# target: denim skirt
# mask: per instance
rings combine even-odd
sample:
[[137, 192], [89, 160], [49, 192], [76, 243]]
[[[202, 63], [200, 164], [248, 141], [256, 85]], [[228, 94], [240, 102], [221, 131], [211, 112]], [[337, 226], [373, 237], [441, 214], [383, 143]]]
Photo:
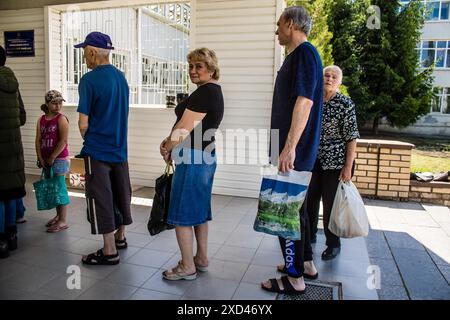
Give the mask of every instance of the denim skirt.
[[53, 164], [52, 166], [54, 174], [57, 175], [62, 175], [68, 173], [70, 169], [70, 160], [66, 159], [56, 159]]
[[[172, 181], [172, 185], [168, 217], [167, 223], [176, 226], [193, 226], [200, 225], [212, 219], [211, 206], [211, 197], [213, 181], [217, 165], [215, 153], [204, 152], [201, 150], [186, 148], [179, 150], [174, 150], [171, 157], [174, 159], [176, 166]], [[176, 151], [177, 156], [173, 155]]]

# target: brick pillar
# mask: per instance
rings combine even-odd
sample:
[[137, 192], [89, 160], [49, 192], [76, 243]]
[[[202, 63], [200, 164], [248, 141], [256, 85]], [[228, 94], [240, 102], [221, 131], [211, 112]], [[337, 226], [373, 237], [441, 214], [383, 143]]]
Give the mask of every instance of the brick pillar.
[[411, 150], [415, 147], [412, 144], [394, 141], [380, 140], [370, 140], [360, 139], [357, 143], [357, 151], [355, 175], [353, 181], [358, 188], [361, 195], [372, 196], [384, 199], [405, 200], [409, 198], [411, 157]]

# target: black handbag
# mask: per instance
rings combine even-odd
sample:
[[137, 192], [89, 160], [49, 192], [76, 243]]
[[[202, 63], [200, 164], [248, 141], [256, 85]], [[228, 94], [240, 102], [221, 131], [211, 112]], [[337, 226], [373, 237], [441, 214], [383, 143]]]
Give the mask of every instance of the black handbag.
[[[174, 226], [167, 224], [167, 220], [169, 208], [171, 187], [172, 183], [173, 172], [174, 170], [172, 165], [168, 163], [166, 167], [165, 171], [163, 175], [156, 179], [155, 186], [155, 193], [149, 220], [147, 226], [149, 232], [151, 236], [153, 236], [165, 230], [169, 230], [174, 228]], [[169, 171], [172, 167], [172, 173]]]

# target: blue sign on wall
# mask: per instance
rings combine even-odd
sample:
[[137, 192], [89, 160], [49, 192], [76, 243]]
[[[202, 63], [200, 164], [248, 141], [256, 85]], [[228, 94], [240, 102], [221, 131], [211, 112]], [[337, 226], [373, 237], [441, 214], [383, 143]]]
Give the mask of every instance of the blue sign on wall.
[[34, 34], [34, 30], [26, 30], [24, 31], [5, 31], [4, 34], [6, 55], [9, 57], [26, 57], [35, 56]]

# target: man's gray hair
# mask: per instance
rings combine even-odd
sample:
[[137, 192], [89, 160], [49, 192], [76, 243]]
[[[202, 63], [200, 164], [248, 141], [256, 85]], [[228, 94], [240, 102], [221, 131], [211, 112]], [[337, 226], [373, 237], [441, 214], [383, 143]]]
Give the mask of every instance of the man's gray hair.
[[112, 50], [108, 49], [100, 48], [88, 45], [88, 46], [85, 47], [88, 48], [96, 53], [96, 55], [103, 59], [108, 59], [111, 51]]
[[97, 53], [100, 57], [105, 58], [105, 59], [109, 57], [110, 53], [111, 50], [107, 49], [99, 48], [95, 48], [97, 49]]
[[307, 11], [304, 7], [300, 6], [291, 6], [293, 7], [288, 7], [284, 10], [282, 15], [286, 23], [292, 20], [295, 28], [295, 29], [304, 32], [308, 37], [310, 33], [312, 28], [312, 20]]

